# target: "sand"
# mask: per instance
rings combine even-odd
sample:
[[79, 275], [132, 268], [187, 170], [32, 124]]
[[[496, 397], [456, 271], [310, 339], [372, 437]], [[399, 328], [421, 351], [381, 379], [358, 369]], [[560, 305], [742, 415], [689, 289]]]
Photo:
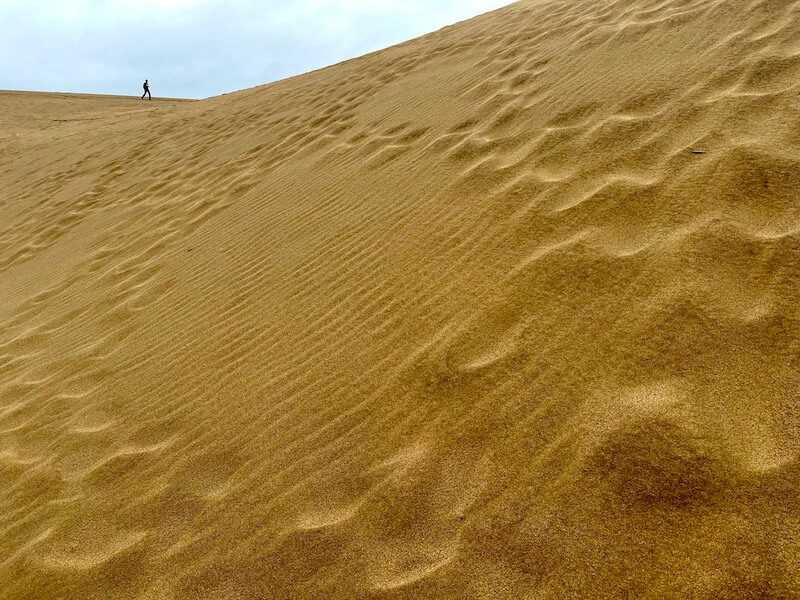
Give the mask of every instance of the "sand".
[[0, 95], [0, 598], [19, 600], [71, 599], [512, 598], [784, 599], [800, 597], [800, 3], [781, 0], [533, 0], [520, 3], [396, 47], [286, 81], [197, 102], [10, 92]]

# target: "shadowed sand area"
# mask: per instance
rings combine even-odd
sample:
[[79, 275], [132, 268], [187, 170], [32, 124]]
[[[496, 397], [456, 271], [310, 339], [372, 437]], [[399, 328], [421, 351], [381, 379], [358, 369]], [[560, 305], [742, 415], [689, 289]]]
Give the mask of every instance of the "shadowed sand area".
[[396, 47], [286, 81], [197, 102], [0, 92], [0, 596], [4, 599], [174, 599], [417, 598], [558, 600], [567, 598], [782, 599], [800, 596], [800, 3], [784, 0], [538, 0], [522, 2]]

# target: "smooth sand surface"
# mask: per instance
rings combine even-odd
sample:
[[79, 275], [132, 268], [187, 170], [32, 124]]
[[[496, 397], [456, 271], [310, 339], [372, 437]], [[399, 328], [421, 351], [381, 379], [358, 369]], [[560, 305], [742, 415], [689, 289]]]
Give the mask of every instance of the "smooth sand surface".
[[529, 0], [387, 50], [276, 84], [197, 102], [0, 92], [0, 598], [16, 600], [85, 599], [510, 598], [785, 599], [800, 595], [800, 5], [784, 0]]

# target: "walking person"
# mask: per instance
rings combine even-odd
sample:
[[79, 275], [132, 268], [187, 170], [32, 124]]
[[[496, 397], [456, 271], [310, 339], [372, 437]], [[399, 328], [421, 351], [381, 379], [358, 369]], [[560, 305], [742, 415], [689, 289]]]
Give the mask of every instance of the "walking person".
[[144, 93], [143, 94], [141, 98], [144, 99], [146, 94], [147, 95], [149, 100], [152, 100], [152, 97], [150, 93], [149, 84], [147, 79], [146, 79], [143, 84]]

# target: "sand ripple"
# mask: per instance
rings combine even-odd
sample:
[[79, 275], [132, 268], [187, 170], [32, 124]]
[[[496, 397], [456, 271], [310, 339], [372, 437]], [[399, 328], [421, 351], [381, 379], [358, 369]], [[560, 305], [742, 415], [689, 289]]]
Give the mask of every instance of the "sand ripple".
[[380, 598], [800, 598], [800, 375], [800, 103], [800, 3], [781, 0], [527, 0], [417, 40], [294, 79], [197, 102], [1, 92], [0, 103], [0, 598], [23, 600], [107, 598], [153, 599]]

